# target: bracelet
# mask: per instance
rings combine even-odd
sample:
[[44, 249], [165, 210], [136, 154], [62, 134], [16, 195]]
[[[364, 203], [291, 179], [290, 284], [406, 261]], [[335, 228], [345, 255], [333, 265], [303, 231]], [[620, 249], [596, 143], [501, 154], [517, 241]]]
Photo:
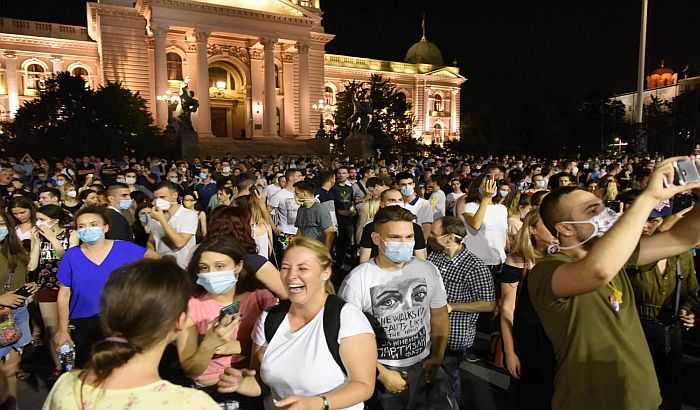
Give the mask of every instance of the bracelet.
[[325, 395], [321, 395], [318, 397], [322, 398], [323, 402], [323, 406], [322, 410], [329, 410], [329, 403]]

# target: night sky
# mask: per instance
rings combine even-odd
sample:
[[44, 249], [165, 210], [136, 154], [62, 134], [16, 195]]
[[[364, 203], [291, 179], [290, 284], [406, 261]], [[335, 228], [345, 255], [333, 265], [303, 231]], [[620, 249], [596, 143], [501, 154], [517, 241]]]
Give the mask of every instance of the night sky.
[[[604, 89], [618, 93], [632, 91], [636, 88], [637, 61], [641, 0], [607, 0], [561, 1], [539, 0], [524, 1], [508, 0], [432, 0], [428, 1], [410, 0], [321, 0], [325, 30], [337, 36], [325, 49], [330, 53], [402, 61], [407, 49], [421, 37], [420, 17], [426, 13], [427, 38], [439, 46], [447, 63], [457, 58], [462, 74], [469, 78], [463, 89], [463, 110], [503, 106], [554, 86], [583, 90]], [[680, 73], [687, 64], [691, 64], [690, 74], [700, 75], [700, 0], [650, 0], [647, 46], [647, 73], [658, 66], [662, 58], [668, 66]], [[0, 16], [85, 25], [86, 15], [84, 1], [68, 0], [38, 0], [26, 1], [0, 0]]]

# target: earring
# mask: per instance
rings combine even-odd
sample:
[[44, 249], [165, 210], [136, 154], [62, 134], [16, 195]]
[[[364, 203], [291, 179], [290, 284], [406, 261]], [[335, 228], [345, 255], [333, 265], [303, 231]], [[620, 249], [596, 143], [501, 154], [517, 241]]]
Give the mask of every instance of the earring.
[[547, 254], [552, 254], [558, 252], [559, 248], [558, 244], [553, 242], [551, 244], [547, 246], [546, 251]]

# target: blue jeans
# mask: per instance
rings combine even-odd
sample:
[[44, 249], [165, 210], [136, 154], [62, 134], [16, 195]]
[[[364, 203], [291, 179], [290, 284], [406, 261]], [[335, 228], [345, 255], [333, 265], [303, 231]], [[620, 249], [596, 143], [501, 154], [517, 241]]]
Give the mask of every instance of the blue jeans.
[[459, 403], [462, 404], [461, 384], [460, 375], [460, 365], [464, 359], [465, 351], [454, 351], [449, 349], [445, 352], [442, 367], [447, 375], [452, 392]]
[[385, 366], [391, 370], [402, 371], [407, 373], [408, 388], [398, 394], [391, 393], [385, 389], [381, 382], [377, 382], [376, 387], [377, 398], [380, 402], [383, 409], [388, 410], [406, 409], [407, 410], [458, 410], [458, 405], [449, 386], [449, 381], [444, 371], [440, 367], [431, 383], [426, 383], [421, 361], [413, 365], [401, 368], [389, 366]]

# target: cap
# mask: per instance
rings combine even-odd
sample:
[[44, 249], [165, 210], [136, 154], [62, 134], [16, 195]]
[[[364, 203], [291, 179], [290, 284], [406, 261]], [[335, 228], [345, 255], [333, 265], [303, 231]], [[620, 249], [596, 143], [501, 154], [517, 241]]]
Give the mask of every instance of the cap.
[[668, 216], [672, 214], [672, 210], [671, 205], [669, 200], [665, 200], [658, 204], [651, 212], [649, 218], [655, 218], [664, 217]]

